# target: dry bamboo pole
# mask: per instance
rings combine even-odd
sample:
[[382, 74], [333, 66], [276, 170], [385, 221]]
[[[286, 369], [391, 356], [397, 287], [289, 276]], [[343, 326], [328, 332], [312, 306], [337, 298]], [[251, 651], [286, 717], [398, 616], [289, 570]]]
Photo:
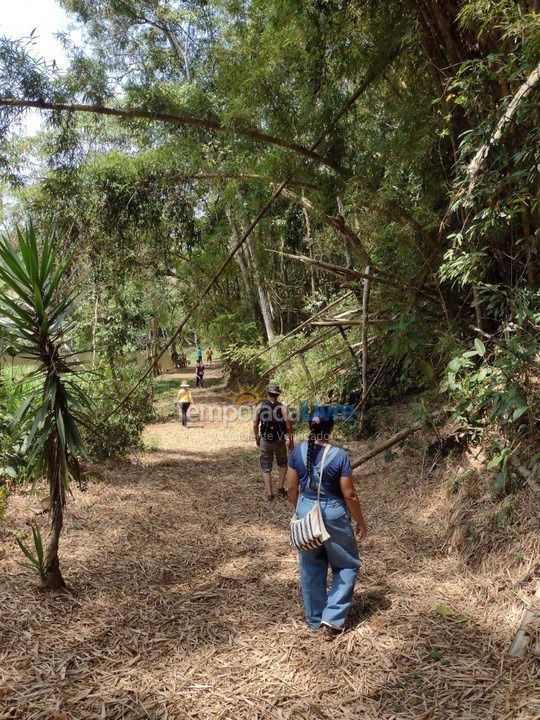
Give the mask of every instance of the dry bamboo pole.
[[297, 260], [306, 264], [311, 264], [329, 272], [341, 278], [352, 280], [353, 279], [365, 279], [390, 285], [394, 287], [403, 288], [409, 290], [430, 300], [439, 304], [440, 300], [424, 290], [398, 280], [387, 277], [387, 273], [377, 270], [377, 275], [371, 274], [367, 275], [363, 272], [319, 260], [312, 259], [304, 255], [297, 255], [289, 253], [281, 253], [281, 251], [270, 249], [266, 251], [285, 255], [287, 257]]
[[[531, 638], [527, 632], [527, 628], [536, 618], [535, 612], [529, 607], [524, 613], [518, 630], [515, 635], [508, 651], [508, 655], [515, 657], [522, 658], [525, 656]], [[538, 604], [540, 605], [540, 582], [537, 586], [533, 602], [536, 606], [535, 600], [538, 600]]]
[[347, 337], [346, 332], [343, 326], [339, 326], [339, 331], [349, 352], [350, 353], [355, 364], [360, 371], [362, 370], [362, 367], [358, 360], [358, 358]]
[[352, 308], [352, 309], [341, 312], [336, 315], [335, 315], [330, 319], [339, 320], [344, 319], [350, 316], [351, 315], [357, 314], [361, 311], [360, 310], [359, 308]]
[[[334, 367], [317, 381], [321, 385], [329, 376], [334, 375], [344, 368], [347, 364], [348, 361], [341, 363]], [[289, 406], [292, 405], [300, 400], [300, 397], [295, 397], [289, 402]]]
[[316, 327], [335, 327], [339, 328], [351, 326], [361, 326], [363, 322], [354, 320], [324, 320], [320, 321], [316, 321], [310, 324]]
[[[267, 249], [268, 252], [278, 253], [295, 260], [324, 269], [340, 277], [348, 278], [361, 279], [365, 279], [365, 274], [352, 268], [337, 265], [325, 261], [313, 259], [304, 255], [297, 255], [290, 253], [282, 253], [281, 251], [273, 249]], [[394, 281], [378, 275], [371, 275], [371, 279], [381, 282], [393, 285], [398, 284]]]
[[304, 357], [303, 353], [300, 353], [298, 357], [302, 366], [307, 379], [310, 384], [311, 384], [313, 393], [316, 398], [317, 395], [317, 386], [315, 382], [313, 377], [310, 372]]
[[353, 469], [358, 467], [382, 452], [396, 444], [424, 427], [425, 423], [421, 421], [395, 434], [382, 443], [358, 458], [352, 464]]
[[[340, 349], [338, 351], [334, 351], [334, 352], [317, 361], [317, 365], [323, 364], [324, 363], [339, 355], [343, 355], [343, 351], [344, 350]], [[351, 345], [354, 351], [355, 350], [361, 347], [361, 343], [356, 343]]]
[[333, 330], [329, 330], [322, 335], [318, 338], [309, 342], [291, 353], [285, 358], [275, 365], [266, 371], [261, 375], [261, 379], [265, 377], [277, 369], [297, 355], [306, 351], [327, 340], [334, 334]]
[[[339, 326], [348, 327], [360, 327], [363, 325], [363, 321], [348, 320], [325, 320], [321, 321], [316, 321], [312, 323], [312, 326], [321, 327], [341, 327]], [[368, 318], [367, 323], [368, 325], [381, 324], [387, 323], [389, 319], [381, 318]]]
[[343, 295], [312, 315], [312, 316], [275, 342], [261, 350], [250, 358], [250, 362], [256, 359], [276, 347], [284, 341], [297, 333], [312, 323], [313, 318], [319, 317], [333, 307], [347, 299], [353, 295], [353, 291], [349, 290]]

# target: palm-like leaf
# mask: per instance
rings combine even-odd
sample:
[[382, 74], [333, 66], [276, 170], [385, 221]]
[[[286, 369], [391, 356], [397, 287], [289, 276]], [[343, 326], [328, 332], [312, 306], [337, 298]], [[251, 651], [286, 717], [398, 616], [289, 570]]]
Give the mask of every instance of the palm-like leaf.
[[77, 456], [85, 454], [77, 424], [90, 409], [90, 401], [83, 391], [73, 379], [78, 363], [70, 361], [71, 353], [62, 351], [66, 328], [70, 326], [69, 318], [76, 308], [78, 299], [76, 290], [61, 293], [62, 283], [71, 260], [71, 256], [58, 265], [54, 238], [45, 238], [40, 248], [32, 225], [23, 230], [16, 229], [17, 249], [7, 237], [0, 240], [0, 285], [4, 286], [0, 291], [0, 327], [20, 353], [38, 363], [38, 367], [31, 375], [41, 377], [41, 390], [23, 403], [17, 415], [19, 420], [26, 417], [39, 395], [39, 401], [27, 439], [27, 444], [31, 449], [31, 459], [37, 459], [37, 465], [48, 477], [51, 500], [52, 539], [47, 550], [45, 561], [47, 570], [45, 576], [49, 584], [63, 584], [58, 565], [58, 540], [62, 525], [65, 491], [69, 477], [80, 477]]

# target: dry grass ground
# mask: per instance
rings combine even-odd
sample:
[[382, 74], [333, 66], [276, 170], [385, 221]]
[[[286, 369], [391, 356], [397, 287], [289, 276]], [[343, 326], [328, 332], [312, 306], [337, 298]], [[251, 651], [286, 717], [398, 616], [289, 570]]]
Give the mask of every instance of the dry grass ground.
[[[146, 438], [150, 450], [129, 462], [99, 466], [86, 492], [75, 491], [69, 505], [61, 550], [62, 567], [73, 592], [46, 595], [17, 563], [12, 532], [25, 529], [34, 516], [44, 530], [48, 519], [33, 514], [40, 504], [34, 495], [13, 496], [0, 533], [0, 719], [17, 718], [28, 720], [155, 719], [428, 720], [524, 720], [540, 714], [539, 671], [534, 659], [511, 661], [504, 653], [517, 626], [530, 580], [525, 571], [538, 560], [538, 535], [535, 527], [501, 531], [500, 547], [465, 552], [449, 548], [448, 523], [459, 504], [463, 513], [482, 500], [460, 490], [452, 497], [441, 478], [452, 469], [441, 466], [428, 476], [423, 452], [405, 446], [390, 464], [379, 457], [359, 469], [358, 484], [370, 531], [362, 552], [364, 560], [348, 631], [329, 645], [303, 626], [295, 555], [288, 546], [286, 528], [292, 510], [284, 503], [265, 503], [248, 420], [226, 426], [218, 421], [200, 423], [195, 408], [191, 427], [185, 431], [173, 420], [148, 426]], [[220, 402], [215, 390], [195, 391], [195, 403]], [[441, 602], [455, 613], [449, 618], [434, 610]], [[212, 369], [213, 383], [218, 383], [219, 371]], [[169, 376], [174, 387], [179, 376]]]

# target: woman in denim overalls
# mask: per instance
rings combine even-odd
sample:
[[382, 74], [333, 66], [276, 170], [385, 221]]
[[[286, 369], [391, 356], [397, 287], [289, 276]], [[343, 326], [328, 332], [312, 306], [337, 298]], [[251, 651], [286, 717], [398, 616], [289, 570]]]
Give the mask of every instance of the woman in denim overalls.
[[[358, 541], [363, 541], [366, 535], [366, 527], [354, 485], [349, 457], [343, 449], [331, 446], [326, 458], [321, 485], [320, 503], [325, 525], [331, 538], [315, 550], [299, 551], [301, 579], [306, 621], [312, 630], [322, 629], [326, 639], [330, 639], [343, 630], [352, 601], [355, 581], [360, 565], [357, 543], [351, 523], [351, 515], [355, 522]], [[331, 408], [318, 408], [309, 421], [310, 434], [308, 439], [295, 448], [289, 459], [288, 479], [288, 497], [297, 510], [298, 519], [304, 517], [311, 509], [317, 498], [317, 489], [322, 456], [334, 424]], [[327, 571], [330, 566], [332, 573], [331, 587], [327, 591]]]

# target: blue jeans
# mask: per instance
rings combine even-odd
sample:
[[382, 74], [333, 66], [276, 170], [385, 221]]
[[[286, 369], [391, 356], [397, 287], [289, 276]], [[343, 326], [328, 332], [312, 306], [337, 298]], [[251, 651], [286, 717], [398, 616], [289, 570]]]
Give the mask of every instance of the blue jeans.
[[[330, 537], [321, 547], [310, 551], [299, 551], [301, 581], [306, 621], [312, 630], [316, 630], [322, 622], [335, 628], [343, 628], [352, 602], [355, 582], [361, 564], [348, 510], [344, 500], [337, 497], [321, 496], [321, 509], [325, 525]], [[305, 516], [311, 509], [316, 500], [316, 496], [309, 493], [302, 495], [297, 513], [299, 519]], [[332, 583], [327, 591], [327, 575], [329, 566], [332, 572]]]

